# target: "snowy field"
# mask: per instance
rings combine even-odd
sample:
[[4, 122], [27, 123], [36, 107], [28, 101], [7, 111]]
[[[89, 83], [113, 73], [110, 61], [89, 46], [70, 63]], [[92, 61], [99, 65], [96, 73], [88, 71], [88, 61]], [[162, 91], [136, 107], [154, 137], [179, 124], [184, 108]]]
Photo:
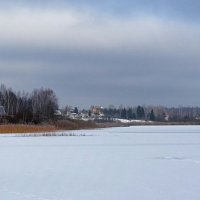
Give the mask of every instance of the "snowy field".
[[22, 137], [7, 135], [0, 135], [0, 200], [200, 200], [200, 126], [162, 126], [152, 127], [146, 126], [141, 127], [111, 128], [107, 129], [84, 131], [76, 131], [72, 133], [78, 136], [67, 137], [63, 136], [47, 137]]

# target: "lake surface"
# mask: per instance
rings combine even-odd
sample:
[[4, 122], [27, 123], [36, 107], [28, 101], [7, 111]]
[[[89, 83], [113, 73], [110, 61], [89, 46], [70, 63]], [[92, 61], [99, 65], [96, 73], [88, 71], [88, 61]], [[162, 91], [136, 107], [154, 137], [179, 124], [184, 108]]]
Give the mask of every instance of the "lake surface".
[[134, 200], [200, 200], [200, 126], [145, 126], [142, 127], [108, 128], [108, 129], [76, 131], [70, 132], [77, 136], [68, 137], [66, 136], [42, 137], [24, 137], [5, 135], [0, 135], [0, 199], [5, 200]]

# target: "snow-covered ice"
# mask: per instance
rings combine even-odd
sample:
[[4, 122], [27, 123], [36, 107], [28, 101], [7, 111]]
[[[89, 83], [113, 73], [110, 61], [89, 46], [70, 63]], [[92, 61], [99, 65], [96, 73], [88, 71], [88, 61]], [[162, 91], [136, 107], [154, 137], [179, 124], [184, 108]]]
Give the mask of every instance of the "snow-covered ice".
[[113, 128], [95, 130], [73, 131], [76, 136], [70, 137], [63, 137], [59, 136], [49, 137], [16, 137], [12, 135], [0, 135], [0, 199], [3, 200], [134, 200], [200, 200], [200, 126], [139, 126], [137, 127]]

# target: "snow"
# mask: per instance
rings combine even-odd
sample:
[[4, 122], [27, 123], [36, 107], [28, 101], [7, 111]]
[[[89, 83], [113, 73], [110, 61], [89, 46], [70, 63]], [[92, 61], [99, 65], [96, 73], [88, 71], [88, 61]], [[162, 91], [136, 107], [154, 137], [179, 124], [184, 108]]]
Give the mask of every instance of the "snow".
[[115, 121], [118, 121], [122, 123], [133, 123], [133, 122], [137, 123], [141, 123], [152, 122], [152, 121], [138, 120], [134, 120], [122, 119], [117, 119], [119, 118], [115, 119]]
[[[15, 137], [18, 135], [0, 135], [0, 199], [5, 200], [134, 200], [200, 200], [200, 194], [199, 190], [200, 184], [200, 126], [139, 126], [137, 127], [111, 128], [95, 130], [73, 131], [73, 137], [62, 136], [46, 137]], [[66, 131], [66, 136], [70, 133]]]

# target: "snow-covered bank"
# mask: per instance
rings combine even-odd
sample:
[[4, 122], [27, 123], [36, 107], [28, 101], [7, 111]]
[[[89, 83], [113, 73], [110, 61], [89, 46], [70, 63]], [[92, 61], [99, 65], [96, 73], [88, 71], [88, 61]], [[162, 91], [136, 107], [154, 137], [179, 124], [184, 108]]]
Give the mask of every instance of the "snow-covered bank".
[[127, 123], [152, 123], [152, 121], [139, 120], [135, 120], [121, 119], [115, 119], [116, 122]]
[[199, 189], [200, 185], [199, 181], [200, 177], [200, 126], [138, 126], [136, 127], [112, 128], [93, 130], [88, 130], [72, 131], [76, 135], [85, 135], [85, 137], [5, 137], [0, 134], [0, 199], [7, 200], [96, 200], [120, 200], [124, 199], [129, 200], [135, 199], [142, 200], [189, 200], [199, 200], [200, 196]]

